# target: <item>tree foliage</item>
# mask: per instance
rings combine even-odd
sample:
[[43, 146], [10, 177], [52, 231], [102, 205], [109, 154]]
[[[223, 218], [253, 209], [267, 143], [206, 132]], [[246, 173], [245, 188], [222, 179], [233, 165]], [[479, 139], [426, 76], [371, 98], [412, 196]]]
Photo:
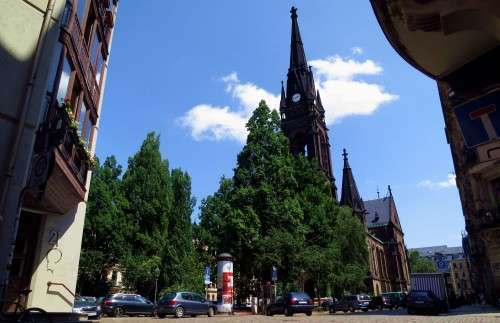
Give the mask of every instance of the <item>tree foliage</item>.
[[437, 270], [436, 266], [432, 261], [427, 258], [420, 255], [418, 251], [412, 251], [409, 256], [409, 260], [411, 272], [416, 273], [432, 273], [437, 272]]
[[103, 295], [109, 291], [110, 283], [106, 277], [110, 268], [117, 267], [122, 271], [125, 289], [153, 297], [156, 279], [158, 279], [159, 290], [176, 286], [183, 286], [188, 289], [201, 289], [203, 285], [202, 278], [202, 270], [194, 251], [191, 217], [195, 201], [191, 194], [191, 180], [188, 174], [180, 169], [169, 170], [168, 161], [162, 158], [159, 137], [154, 132], [148, 134], [137, 153], [129, 158], [127, 170], [121, 179], [121, 168], [114, 157], [107, 158], [103, 165], [96, 168], [92, 177], [81, 252], [78, 289], [82, 294]]
[[280, 130], [280, 120], [276, 111], [271, 111], [263, 100], [247, 123], [248, 135], [247, 142], [238, 156], [233, 178], [222, 178], [217, 192], [202, 201], [199, 226], [197, 232], [199, 253], [212, 256], [220, 252], [230, 252], [235, 258], [235, 283], [241, 297], [255, 289], [255, 281], [262, 282], [270, 280], [271, 266], [277, 266], [281, 285], [285, 289], [297, 287], [298, 282], [307, 280], [319, 290], [356, 290], [360, 288], [366, 273], [367, 252], [363, 226], [352, 214], [351, 209], [341, 208], [332, 200], [331, 184], [315, 160], [310, 160], [303, 156], [294, 157], [290, 153], [287, 139]]

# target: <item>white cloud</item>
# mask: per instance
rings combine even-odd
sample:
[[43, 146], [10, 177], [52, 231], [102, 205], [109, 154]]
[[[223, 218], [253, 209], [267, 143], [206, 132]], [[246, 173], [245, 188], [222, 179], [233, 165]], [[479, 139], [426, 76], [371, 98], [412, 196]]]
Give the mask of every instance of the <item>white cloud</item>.
[[[360, 76], [373, 76], [380, 75], [383, 70], [382, 66], [369, 59], [361, 61], [350, 58], [343, 58], [339, 56], [331, 56], [324, 59], [313, 60], [309, 63], [313, 66], [317, 77], [316, 84], [321, 96], [322, 102], [326, 112], [326, 123], [330, 124], [344, 117], [352, 115], [369, 115], [375, 112], [381, 105], [397, 100], [398, 96], [388, 92], [379, 84], [360, 79]], [[279, 107], [279, 94], [275, 94], [250, 82], [242, 82], [235, 71], [219, 79], [224, 83], [225, 91], [231, 95], [236, 102], [235, 107], [200, 104], [193, 107], [180, 119], [181, 124], [190, 130], [192, 135], [195, 140], [209, 139], [216, 140], [230, 139], [245, 143], [246, 137], [245, 124], [260, 101], [265, 100], [270, 107], [275, 109]]]
[[380, 65], [371, 60], [359, 61], [349, 58], [343, 58], [339, 56], [332, 56], [325, 59], [314, 60], [309, 63], [315, 68], [316, 75], [318, 76], [317, 84], [325, 110], [326, 118], [326, 122], [330, 124], [346, 116], [353, 115], [369, 115], [375, 112], [382, 104], [389, 103], [398, 99], [397, 95], [386, 92], [383, 86], [358, 79], [359, 75], [378, 75], [382, 73], [383, 69]]
[[261, 100], [265, 100], [270, 108], [277, 109], [279, 105], [279, 97], [251, 83], [241, 83], [236, 72], [234, 72], [221, 78], [221, 81], [225, 83], [225, 90], [236, 100], [238, 105], [235, 110], [227, 106], [223, 107], [215, 106], [208, 104], [203, 104], [197, 105], [189, 110], [180, 120], [181, 125], [190, 129], [192, 137], [196, 140], [201, 140], [205, 139], [216, 140], [230, 139], [245, 143], [247, 133], [245, 126], [253, 111]]
[[453, 187], [457, 186], [456, 185], [456, 175], [452, 174], [448, 174], [448, 176], [446, 180], [435, 182], [432, 181], [427, 179], [420, 182], [416, 185], [419, 187], [431, 189], [443, 189]]
[[363, 49], [361, 47], [355, 46], [356, 47], [352, 47], [351, 50], [353, 54], [360, 55], [363, 53]]

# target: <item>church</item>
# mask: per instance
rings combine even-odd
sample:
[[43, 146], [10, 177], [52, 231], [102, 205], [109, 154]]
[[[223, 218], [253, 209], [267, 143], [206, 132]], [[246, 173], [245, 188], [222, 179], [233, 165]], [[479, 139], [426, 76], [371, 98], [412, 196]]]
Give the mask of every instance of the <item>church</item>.
[[[366, 279], [367, 288], [375, 295], [386, 292], [407, 291], [410, 283], [408, 259], [403, 230], [400, 224], [397, 210], [390, 186], [386, 197], [363, 201], [358, 191], [352, 170], [349, 164], [347, 151], [343, 150], [344, 164], [340, 204], [351, 207], [355, 215], [359, 217], [365, 228], [368, 252], [369, 270]], [[290, 149], [293, 154], [303, 154], [311, 158], [316, 158], [331, 183], [333, 198], [338, 202], [337, 188], [334, 176], [330, 153], [331, 149], [325, 119], [325, 112], [319, 92], [315, 87], [313, 72], [307, 62], [297, 20], [297, 9], [292, 6], [291, 13], [292, 24], [291, 35], [291, 46], [289, 67], [287, 77], [286, 90], [282, 83], [280, 104], [281, 128], [290, 141]]]

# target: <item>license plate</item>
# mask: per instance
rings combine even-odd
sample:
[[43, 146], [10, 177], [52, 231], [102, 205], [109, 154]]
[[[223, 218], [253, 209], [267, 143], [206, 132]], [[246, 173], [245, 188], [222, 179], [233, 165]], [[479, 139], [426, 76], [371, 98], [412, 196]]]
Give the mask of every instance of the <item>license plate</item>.
[[299, 304], [307, 304], [307, 301], [299, 301]]
[[416, 304], [422, 304], [425, 302], [423, 301], [415, 301]]
[[87, 312], [84, 314], [86, 314], [90, 317], [91, 316], [95, 316], [98, 314], [95, 312]]

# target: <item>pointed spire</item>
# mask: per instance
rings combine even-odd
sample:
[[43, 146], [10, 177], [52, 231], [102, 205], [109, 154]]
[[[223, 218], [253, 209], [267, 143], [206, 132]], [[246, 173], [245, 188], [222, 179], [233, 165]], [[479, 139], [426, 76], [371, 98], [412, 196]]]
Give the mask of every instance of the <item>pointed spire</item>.
[[281, 93], [280, 106], [280, 110], [284, 108], [286, 108], [286, 99], [285, 92], [284, 88], [283, 81], [281, 81]]
[[392, 190], [390, 185], [388, 185], [388, 193], [389, 197], [392, 197]]
[[296, 68], [307, 67], [307, 62], [305, 54], [298, 24], [297, 19], [297, 9], [293, 5], [290, 12], [291, 13], [292, 23], [291, 43], [290, 62], [290, 69]]
[[343, 153], [344, 165], [342, 183], [342, 187], [340, 205], [347, 205], [351, 207], [355, 213], [359, 215], [364, 220], [365, 207], [362, 199], [358, 191], [357, 187], [348, 159], [348, 154], [344, 148]]
[[319, 90], [317, 90], [316, 95], [316, 104], [320, 111], [323, 113], [325, 112], [320, 96]]

